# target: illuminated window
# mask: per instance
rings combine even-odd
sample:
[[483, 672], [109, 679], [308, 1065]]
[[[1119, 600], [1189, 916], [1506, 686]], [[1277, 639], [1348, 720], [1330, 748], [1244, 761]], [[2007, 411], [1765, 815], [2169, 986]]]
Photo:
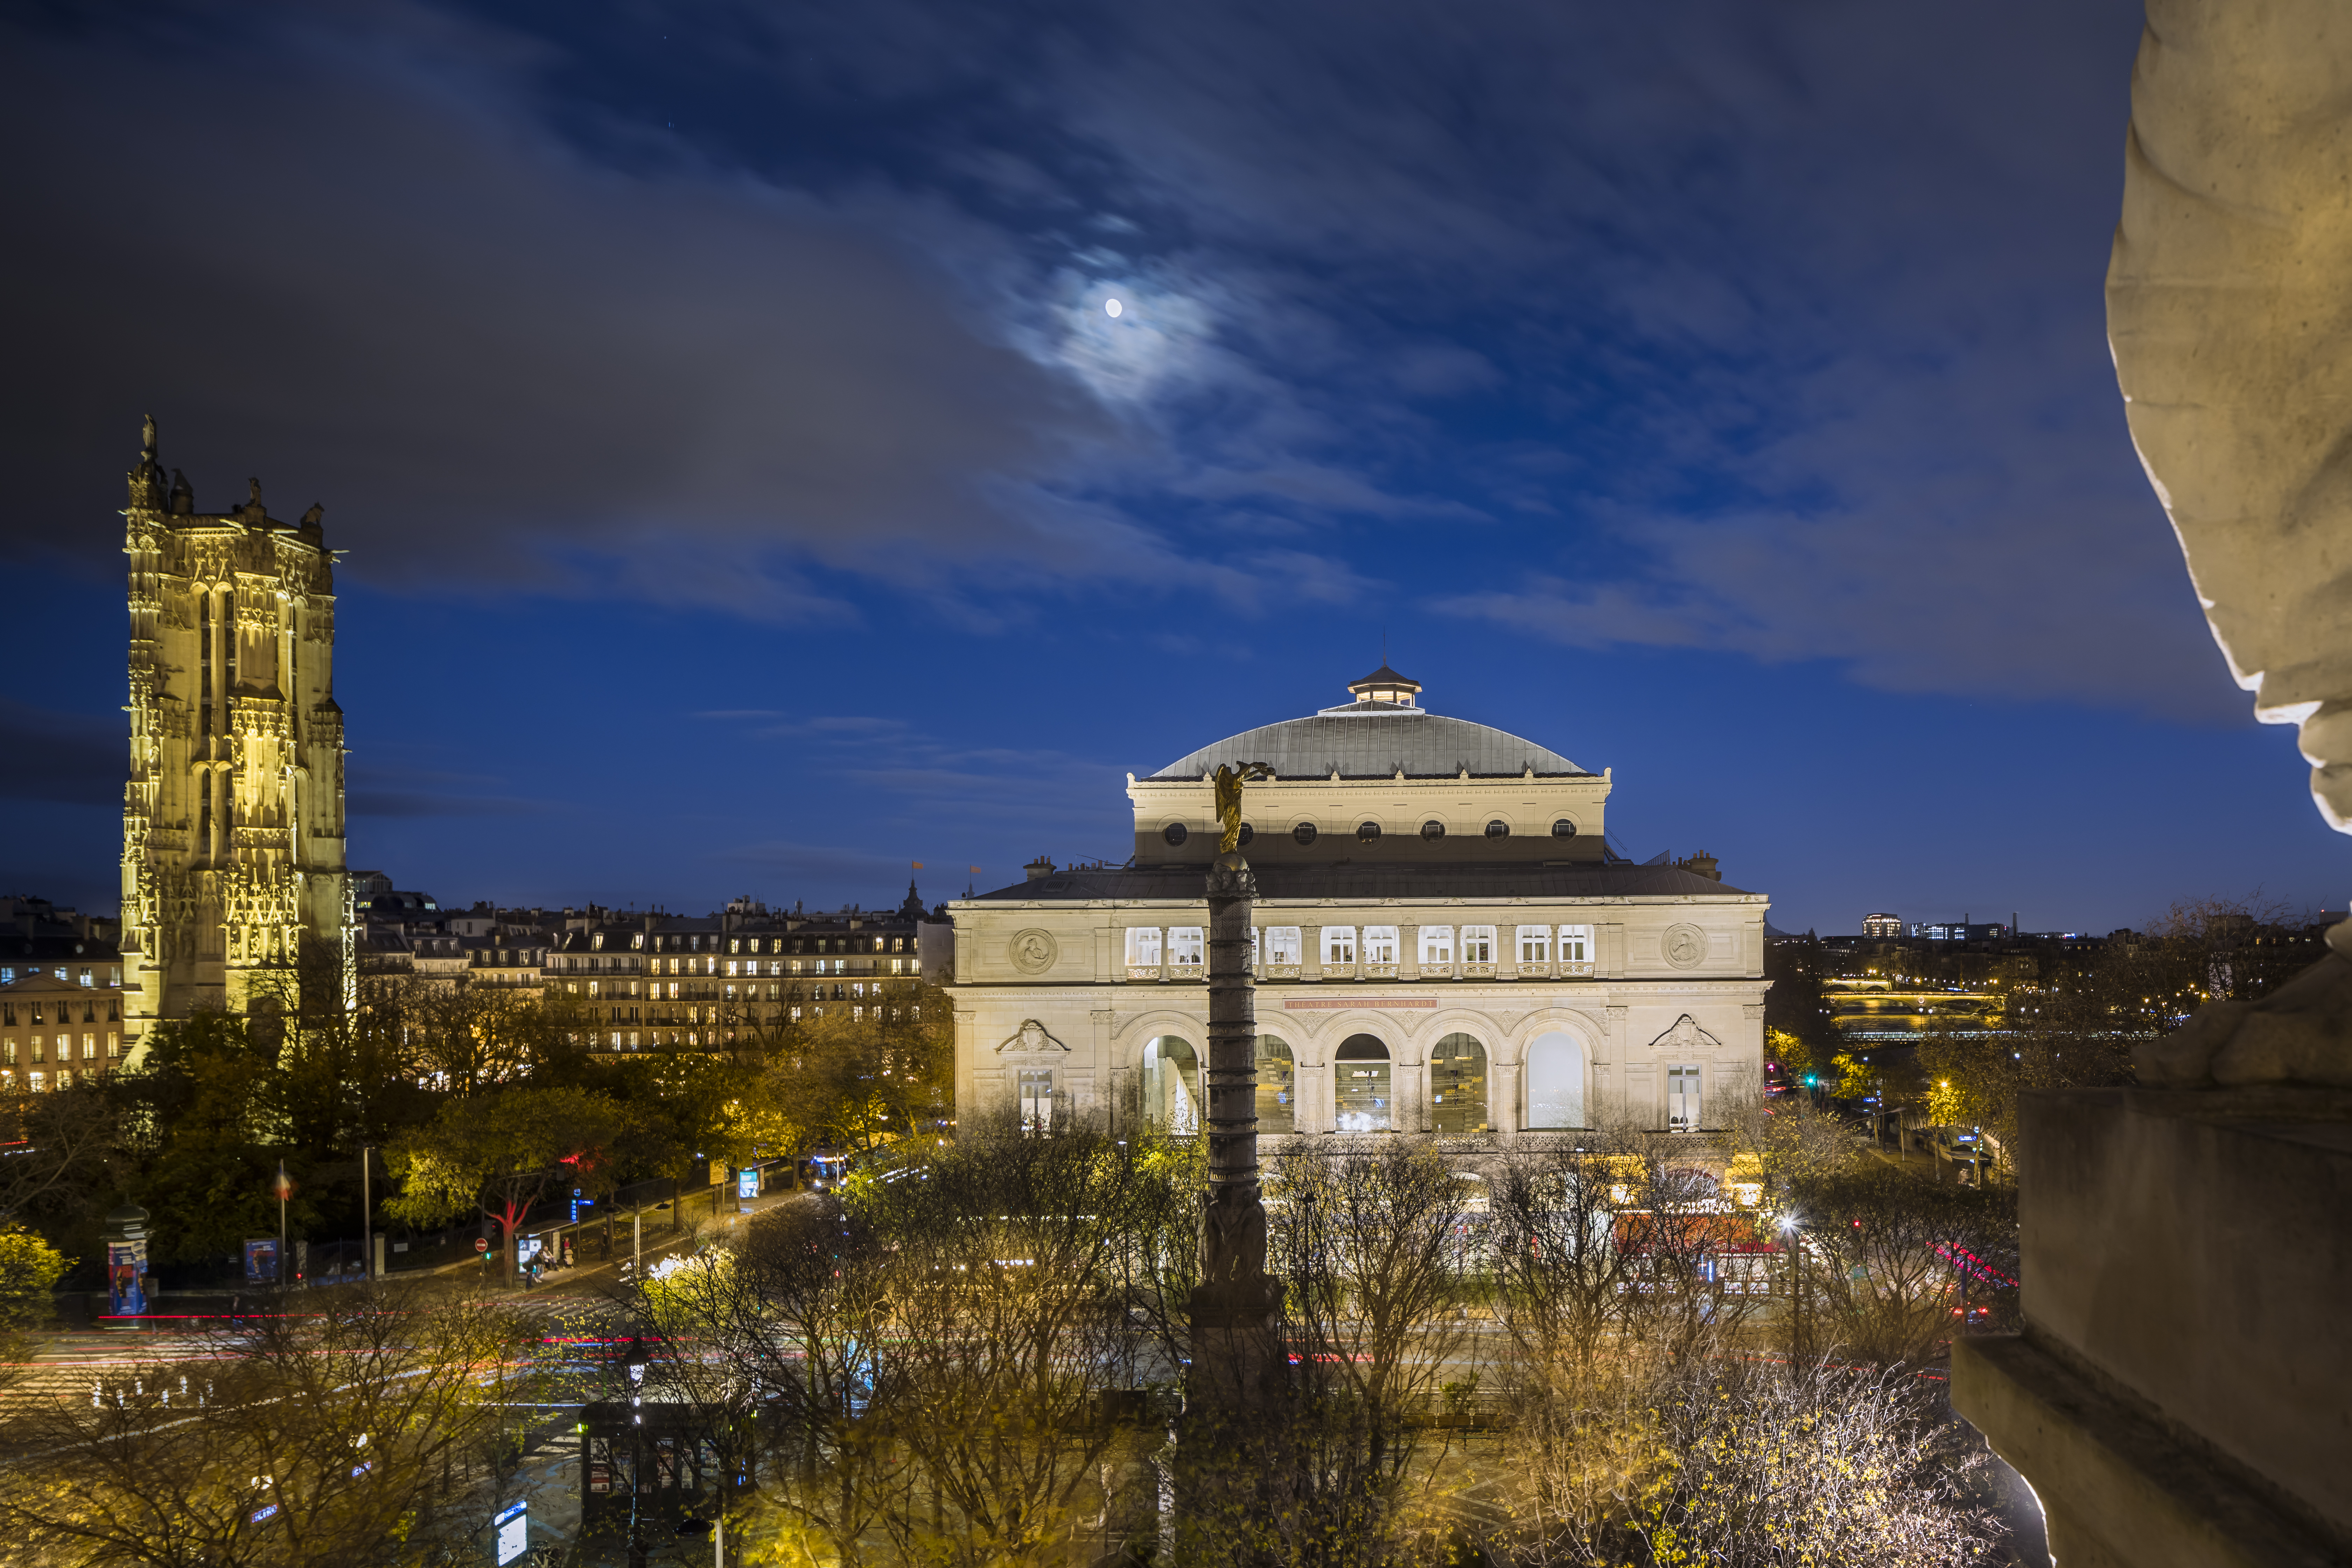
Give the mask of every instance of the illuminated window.
[[1323, 931], [1323, 963], [1325, 967], [1351, 968], [1357, 961], [1356, 931], [1352, 926], [1324, 926]]
[[1127, 929], [1127, 963], [1129, 968], [1156, 967], [1161, 963], [1162, 938], [1160, 928], [1139, 927]]
[[1589, 925], [1562, 925], [1558, 929], [1559, 958], [1562, 963], [1592, 962], [1593, 953], [1592, 927]]
[[1362, 946], [1365, 962], [1370, 964], [1393, 964], [1397, 963], [1398, 941], [1398, 928], [1391, 926], [1364, 927], [1362, 934]]
[[1203, 928], [1173, 928], [1168, 932], [1170, 962], [1180, 966], [1202, 966], [1204, 963], [1205, 932]]
[[1376, 1037], [1357, 1034], [1343, 1041], [1334, 1057], [1334, 1093], [1337, 1130], [1342, 1132], [1364, 1132], [1385, 1130], [1391, 1126], [1391, 1068], [1388, 1048]]
[[1522, 925], [1517, 928], [1518, 946], [1518, 963], [1523, 965], [1542, 965], [1549, 963], [1550, 931], [1549, 927], [1538, 925]]
[[1490, 925], [1461, 927], [1460, 931], [1461, 962], [1467, 963], [1493, 963], [1496, 928]]
[[1454, 962], [1454, 927], [1443, 925], [1423, 925], [1419, 930], [1419, 962], [1424, 965], [1449, 965]]
[[1542, 1034], [1530, 1043], [1527, 1054], [1526, 1089], [1528, 1127], [1564, 1129], [1583, 1126], [1583, 1056], [1575, 1037], [1557, 1031]]
[[1265, 963], [1279, 965], [1297, 965], [1302, 963], [1302, 927], [1264, 927]]
[[1441, 1136], [1465, 1136], [1487, 1131], [1487, 1057], [1482, 1043], [1470, 1035], [1456, 1033], [1443, 1037], [1431, 1054], [1432, 1129]]
[[1284, 1134], [1295, 1131], [1295, 1064], [1290, 1047], [1278, 1037], [1260, 1035], [1255, 1047], [1255, 1110], [1260, 1134]]
[[1700, 1068], [1697, 1065], [1670, 1065], [1667, 1069], [1667, 1095], [1668, 1128], [1675, 1130], [1691, 1130], [1699, 1127], [1701, 1115]]
[[1017, 1089], [1021, 1129], [1025, 1134], [1041, 1135], [1051, 1131], [1054, 1102], [1053, 1074], [1050, 1068], [1022, 1068], [1017, 1073]]

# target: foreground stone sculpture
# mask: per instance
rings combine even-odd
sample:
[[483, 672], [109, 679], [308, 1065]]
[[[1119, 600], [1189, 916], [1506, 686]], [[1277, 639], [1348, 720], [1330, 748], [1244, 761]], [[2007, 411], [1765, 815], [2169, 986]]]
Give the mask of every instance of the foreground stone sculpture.
[[[2352, 1560], [2352, 927], [2337, 927], [2322, 963], [2261, 1002], [2215, 1001], [2176, 1034], [2137, 1053], [2137, 1089], [2029, 1095], [2021, 1111], [2019, 1169], [2024, 1278], [2022, 1333], [1955, 1342], [1954, 1404], [2033, 1485], [2046, 1510], [2053, 1558], [2066, 1568], [2181, 1564], [2317, 1564]], [[2336, 829], [2352, 832], [2352, 9], [2334, 0], [2153, 1], [2135, 76], [2124, 205], [2107, 285], [2111, 341], [2135, 443], [2176, 530], [2217, 640], [2264, 721], [2298, 723], [2318, 806]]]

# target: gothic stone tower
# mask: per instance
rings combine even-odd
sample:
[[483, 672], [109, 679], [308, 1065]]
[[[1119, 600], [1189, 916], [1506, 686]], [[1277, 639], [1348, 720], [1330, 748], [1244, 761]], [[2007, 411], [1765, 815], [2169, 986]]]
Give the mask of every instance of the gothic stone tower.
[[150, 418], [140, 460], [128, 475], [130, 771], [124, 798], [121, 909], [129, 1059], [138, 1059], [153, 1023], [203, 1009], [244, 1010], [260, 971], [289, 971], [307, 934], [340, 963], [347, 1002], [353, 980], [353, 925], [344, 850], [344, 752], [341, 711], [332, 697], [333, 556], [324, 546], [318, 506], [292, 525], [267, 514], [255, 479], [247, 504], [220, 514], [197, 513], [188, 482], [174, 469], [167, 489]]

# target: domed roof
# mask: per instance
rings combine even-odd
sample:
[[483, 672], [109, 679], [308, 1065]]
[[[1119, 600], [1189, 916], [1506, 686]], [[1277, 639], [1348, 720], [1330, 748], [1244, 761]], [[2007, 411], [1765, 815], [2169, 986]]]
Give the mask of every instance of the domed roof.
[[1465, 769], [1474, 775], [1519, 775], [1530, 768], [1538, 774], [1585, 774], [1586, 771], [1556, 752], [1491, 726], [1429, 713], [1425, 710], [1365, 703], [1248, 730], [1189, 753], [1150, 775], [1157, 778], [1198, 778], [1222, 763], [1265, 763], [1280, 778], [1328, 776], [1388, 777], [1399, 771], [1414, 777], [1455, 776]]

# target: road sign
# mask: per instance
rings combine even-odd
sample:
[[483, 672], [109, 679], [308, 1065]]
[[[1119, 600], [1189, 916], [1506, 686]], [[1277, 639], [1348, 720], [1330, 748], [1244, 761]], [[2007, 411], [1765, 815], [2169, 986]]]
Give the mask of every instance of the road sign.
[[490, 1244], [486, 1237], [477, 1237], [475, 1243], [475, 1248], [478, 1253], [487, 1253]]
[[496, 1562], [502, 1568], [521, 1559], [528, 1552], [528, 1529], [527, 1502], [518, 1502], [497, 1515], [494, 1519]]

